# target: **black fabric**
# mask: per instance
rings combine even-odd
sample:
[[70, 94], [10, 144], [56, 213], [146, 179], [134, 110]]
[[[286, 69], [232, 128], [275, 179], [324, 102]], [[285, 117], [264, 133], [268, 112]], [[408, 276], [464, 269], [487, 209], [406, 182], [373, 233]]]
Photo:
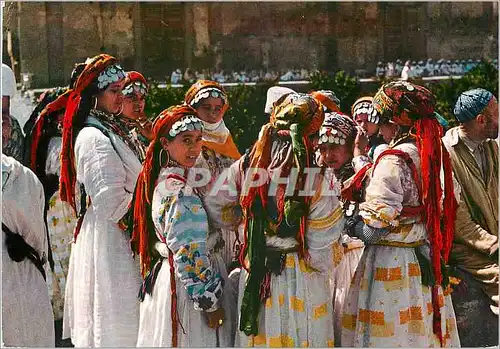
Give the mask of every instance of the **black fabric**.
[[357, 237], [367, 244], [373, 244], [380, 240], [382, 237], [388, 233], [388, 228], [375, 228], [365, 224], [363, 221], [358, 221], [354, 227], [354, 236]]
[[9, 256], [13, 261], [17, 262], [21, 262], [27, 258], [35, 265], [42, 275], [45, 281], [46, 279], [46, 275], [43, 267], [43, 263], [39, 255], [34, 248], [27, 244], [22, 236], [14, 233], [2, 222], [2, 231], [6, 234], [6, 238], [5, 242]]

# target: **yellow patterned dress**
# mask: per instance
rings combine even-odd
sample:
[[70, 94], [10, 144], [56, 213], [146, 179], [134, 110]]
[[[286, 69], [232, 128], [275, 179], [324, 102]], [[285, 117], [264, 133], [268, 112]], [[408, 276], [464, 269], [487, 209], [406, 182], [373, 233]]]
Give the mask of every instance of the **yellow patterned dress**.
[[[413, 246], [423, 245], [428, 236], [424, 223], [420, 223], [418, 217], [404, 218], [400, 216], [403, 206], [419, 206], [419, 196], [417, 187], [412, 177], [410, 168], [403, 159], [393, 155], [389, 155], [381, 159], [374, 172], [366, 191], [366, 202], [360, 205], [360, 213], [367, 225], [377, 228], [392, 226], [393, 228], [378, 242], [385, 245], [366, 245], [344, 304], [342, 319], [342, 347], [438, 347], [442, 345], [433, 331], [433, 311], [430, 287], [423, 286], [420, 266]], [[460, 343], [449, 289], [439, 288], [439, 303], [441, 315], [441, 325], [445, 347], [459, 347]], [[407, 143], [395, 147], [410, 155], [420, 175], [420, 159], [415, 145]]]
[[[270, 284], [270, 296], [261, 306], [258, 321], [259, 325], [258, 336], [248, 336], [242, 331], [236, 331], [235, 347], [334, 347], [333, 307], [331, 286], [334, 271], [342, 256], [339, 241], [344, 225], [344, 215], [337, 196], [322, 196], [320, 185], [313, 187], [318, 189], [311, 202], [308, 220], [306, 236], [310, 260], [308, 265], [296, 252], [287, 253], [283, 271], [279, 276], [272, 274]], [[237, 219], [236, 210], [231, 211], [238, 201], [239, 194], [228, 194], [231, 190], [218, 192], [217, 199], [210, 202], [213, 209], [219, 209], [218, 224], [230, 224]], [[227, 182], [240, 189], [244, 176], [240, 170], [244, 160], [240, 159], [229, 168]], [[238, 309], [241, 309], [243, 296], [248, 273], [242, 269], [239, 282]], [[276, 247], [280, 242], [268, 237], [265, 244], [270, 247]]]
[[[47, 282], [51, 299], [55, 320], [63, 319], [65, 285], [69, 267], [69, 261], [74, 228], [77, 220], [72, 209], [67, 203], [60, 200], [58, 191], [49, 199], [49, 206], [47, 212], [47, 225], [49, 233], [52, 252], [54, 263], [54, 271], [47, 271]], [[49, 143], [46, 164], [46, 173], [59, 175], [60, 169], [59, 157], [61, 146], [61, 137], [53, 137]]]

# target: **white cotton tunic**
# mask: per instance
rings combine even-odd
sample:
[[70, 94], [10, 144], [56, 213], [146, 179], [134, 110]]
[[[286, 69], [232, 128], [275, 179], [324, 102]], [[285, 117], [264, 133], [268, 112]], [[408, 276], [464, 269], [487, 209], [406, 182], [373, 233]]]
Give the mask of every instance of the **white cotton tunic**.
[[[4, 232], [2, 248], [2, 346], [31, 347], [51, 347], [55, 346], [54, 320], [46, 282], [40, 272], [30, 260], [26, 259], [20, 262], [13, 261], [9, 256], [6, 246]], [[44, 221], [44, 195], [43, 188], [36, 175], [13, 158], [2, 155], [2, 221], [13, 233], [20, 234], [28, 245], [34, 248], [43, 260], [47, 260], [48, 245]]]
[[[74, 347], [131, 347], [136, 345], [139, 320], [139, 302], [137, 296], [141, 281], [138, 261], [133, 259], [129, 242], [130, 238], [117, 224], [127, 212], [138, 175], [141, 169], [141, 164], [135, 154], [119, 137], [109, 130], [110, 139], [95, 127], [84, 127], [78, 134], [75, 144], [75, 156], [78, 183], [83, 183], [91, 203], [85, 215], [80, 232], [72, 248], [65, 297], [63, 338], [71, 337]], [[90, 123], [100, 123], [96, 118], [89, 117]]]

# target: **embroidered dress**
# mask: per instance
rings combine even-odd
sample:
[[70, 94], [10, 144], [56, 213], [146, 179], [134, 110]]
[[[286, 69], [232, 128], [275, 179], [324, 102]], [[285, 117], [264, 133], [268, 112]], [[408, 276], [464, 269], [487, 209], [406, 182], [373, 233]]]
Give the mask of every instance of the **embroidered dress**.
[[[223, 241], [220, 233], [209, 230], [207, 213], [200, 199], [183, 180], [170, 175], [175, 172], [175, 168], [165, 168], [161, 170], [153, 196], [152, 205], [152, 214], [158, 241], [155, 246], [156, 251], [163, 257], [153, 269], [156, 273], [152, 294], [146, 294], [140, 306], [140, 325], [137, 346], [144, 347], [172, 347], [172, 318], [171, 267], [169, 263], [169, 253], [172, 253], [172, 261], [175, 272], [176, 290], [177, 297], [176, 301], [178, 320], [177, 344], [181, 347], [228, 347], [233, 345], [232, 328], [237, 320], [232, 317], [230, 309], [237, 302], [230, 292], [225, 292], [224, 286], [227, 281], [226, 266], [220, 252]], [[217, 331], [207, 326], [204, 311], [213, 311], [222, 306], [226, 313], [224, 323]]]
[[133, 259], [129, 241], [130, 237], [120, 228], [119, 222], [126, 214], [141, 166], [138, 156], [126, 138], [121, 137], [116, 133], [129, 134], [119, 126], [109, 129], [96, 116], [100, 118], [99, 112], [92, 110], [87, 122], [109, 131], [107, 136], [96, 127], [85, 127], [79, 132], [75, 142], [76, 179], [77, 183], [83, 183], [90, 202], [82, 223], [81, 229], [76, 241], [72, 247], [65, 296], [63, 338], [71, 337], [74, 347], [131, 347], [136, 345], [139, 320], [139, 305], [137, 294], [141, 281], [138, 261]]
[[[60, 200], [58, 191], [50, 198], [47, 213], [47, 223], [52, 251], [52, 255], [54, 262], [54, 271], [47, 270], [47, 282], [51, 299], [55, 320], [63, 319], [64, 303], [64, 295], [66, 283], [66, 278], [68, 274], [72, 238], [77, 219], [72, 209], [67, 203]], [[61, 137], [52, 137], [48, 146], [46, 164], [45, 170], [47, 174], [54, 174], [59, 176], [60, 172], [60, 163], [59, 158], [61, 147]]]
[[[55, 343], [54, 324], [54, 319], [47, 290], [47, 285], [41, 273], [32, 261], [27, 258], [19, 262], [12, 260], [9, 255], [6, 244], [6, 235], [4, 231], [2, 243], [2, 346], [21, 347], [54, 347]], [[46, 262], [48, 249], [45, 225], [43, 220], [44, 208], [44, 195], [43, 188], [36, 175], [13, 158], [2, 154], [2, 221], [12, 233], [21, 235], [26, 243], [36, 251], [42, 260]]]
[[[431, 288], [422, 284], [422, 272], [414, 247], [423, 245], [428, 236], [424, 223], [420, 223], [420, 217], [404, 217], [400, 215], [403, 207], [419, 205], [420, 201], [418, 189], [413, 179], [411, 169], [402, 158], [394, 155], [386, 155], [375, 168], [366, 192], [366, 201], [360, 205], [360, 212], [367, 225], [377, 228], [390, 226], [394, 227], [382, 239], [383, 245], [366, 245], [344, 304], [342, 320], [342, 346], [349, 347], [440, 347], [440, 341], [433, 331], [433, 307], [431, 295]], [[444, 346], [449, 347], [456, 347], [460, 346], [455, 317], [450, 295], [450, 289], [439, 286], [439, 303]], [[405, 143], [394, 147], [409, 154], [421, 177], [420, 159], [415, 144]]]
[[[209, 170], [211, 175], [210, 182], [199, 191], [201, 198], [205, 205], [209, 218], [219, 214], [219, 213], [213, 210], [209, 202], [217, 198], [207, 198], [216, 181], [222, 172], [231, 166], [235, 160], [229, 157], [223, 155], [203, 145], [202, 150], [195, 166]], [[214, 220], [211, 218], [211, 229], [219, 230], [224, 239], [224, 245], [222, 253], [223, 258], [227, 266], [231, 263], [235, 256], [234, 246], [237, 241], [237, 238], [235, 229], [223, 229], [215, 224], [213, 224]], [[241, 236], [237, 237], [241, 242]]]
[[[308, 220], [306, 236], [308, 249], [310, 256], [310, 264], [306, 263], [297, 252], [287, 252], [281, 276], [272, 274], [270, 284], [270, 297], [260, 306], [258, 335], [247, 337], [243, 331], [236, 331], [235, 347], [334, 347], [334, 339], [333, 308], [331, 282], [340, 249], [339, 240], [344, 224], [343, 211], [336, 196], [320, 196], [321, 190], [318, 190], [311, 203]], [[213, 205], [218, 207], [220, 213], [218, 219], [220, 224], [231, 224], [238, 219], [236, 206], [237, 198], [222, 190]], [[231, 165], [227, 181], [239, 189], [244, 177], [240, 170], [242, 159]], [[248, 273], [242, 268], [239, 284], [238, 309], [241, 309]], [[272, 245], [272, 241], [268, 239], [268, 246]]]

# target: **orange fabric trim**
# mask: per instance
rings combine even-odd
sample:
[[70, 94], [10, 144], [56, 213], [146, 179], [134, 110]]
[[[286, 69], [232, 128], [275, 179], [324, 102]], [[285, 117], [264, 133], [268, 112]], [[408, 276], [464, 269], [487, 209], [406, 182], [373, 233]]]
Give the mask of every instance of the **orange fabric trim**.
[[229, 135], [226, 140], [224, 144], [207, 141], [203, 141], [203, 146], [205, 146], [210, 149], [220, 154], [233, 159], [238, 160], [241, 156], [231, 136], [232, 135]]

